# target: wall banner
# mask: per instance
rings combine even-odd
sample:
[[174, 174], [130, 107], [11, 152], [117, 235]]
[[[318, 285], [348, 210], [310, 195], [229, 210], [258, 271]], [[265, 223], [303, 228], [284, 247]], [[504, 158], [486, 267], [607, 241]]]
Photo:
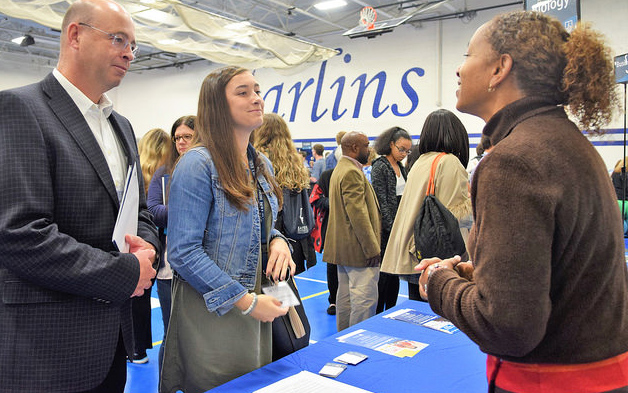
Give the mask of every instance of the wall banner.
[[570, 32], [574, 29], [576, 24], [580, 19], [580, 0], [524, 0], [524, 6], [526, 11], [537, 11], [554, 17], [561, 21], [568, 32]]

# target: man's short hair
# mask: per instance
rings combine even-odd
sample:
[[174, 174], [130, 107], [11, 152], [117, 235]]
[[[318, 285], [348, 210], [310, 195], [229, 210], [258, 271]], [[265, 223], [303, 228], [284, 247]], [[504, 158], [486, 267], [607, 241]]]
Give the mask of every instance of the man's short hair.
[[324, 146], [321, 144], [314, 144], [312, 148], [315, 153], [320, 156], [322, 156], [324, 152]]

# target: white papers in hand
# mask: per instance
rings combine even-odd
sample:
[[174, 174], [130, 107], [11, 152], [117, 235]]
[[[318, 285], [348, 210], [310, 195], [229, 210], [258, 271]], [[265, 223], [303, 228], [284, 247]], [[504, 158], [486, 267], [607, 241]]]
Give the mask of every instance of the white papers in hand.
[[127, 173], [124, 192], [113, 233], [112, 240], [120, 252], [125, 253], [129, 253], [129, 245], [125, 240], [125, 234], [137, 235], [138, 223], [139, 201], [139, 189], [136, 162], [129, 169]]
[[274, 297], [282, 303], [282, 307], [287, 307], [299, 305], [300, 301], [290, 287], [288, 283], [284, 281], [281, 281], [276, 284], [262, 287], [262, 292], [267, 295]]

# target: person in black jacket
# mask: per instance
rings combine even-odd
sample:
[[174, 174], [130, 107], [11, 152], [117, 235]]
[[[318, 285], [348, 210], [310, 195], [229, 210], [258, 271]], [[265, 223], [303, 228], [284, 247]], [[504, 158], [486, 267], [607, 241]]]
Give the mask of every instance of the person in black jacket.
[[[379, 135], [374, 144], [374, 150], [381, 155], [372, 162], [371, 181], [380, 206], [382, 227], [381, 236], [381, 253], [383, 257], [401, 197], [407, 178], [407, 171], [401, 161], [411, 152], [412, 144], [411, 137], [407, 131], [398, 127], [392, 127]], [[380, 272], [378, 287], [379, 296], [376, 312], [379, 313], [396, 305], [399, 288], [399, 277], [391, 274]]]

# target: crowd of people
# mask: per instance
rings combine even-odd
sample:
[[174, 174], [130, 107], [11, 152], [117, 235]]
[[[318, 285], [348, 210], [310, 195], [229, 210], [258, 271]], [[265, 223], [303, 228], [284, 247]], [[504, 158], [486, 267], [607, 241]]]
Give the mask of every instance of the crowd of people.
[[[486, 121], [477, 156], [469, 159], [469, 136], [455, 113], [442, 108], [427, 115], [417, 145], [408, 131], [396, 126], [383, 130], [372, 143], [363, 131], [338, 132], [335, 149], [326, 155], [322, 144], [313, 145], [311, 162], [295, 147], [287, 123], [278, 114], [265, 113], [259, 83], [252, 71], [232, 65], [213, 70], [201, 84], [197, 113], [176, 119], [169, 134], [162, 129], [149, 130], [137, 144], [130, 122], [114, 110], [106, 92], [120, 84], [137, 50], [132, 16], [112, 0], [78, 0], [69, 7], [62, 24], [60, 61], [54, 71], [37, 84], [0, 93], [0, 164], [11, 169], [0, 180], [0, 247], [3, 257], [0, 267], [0, 392], [34, 391], [123, 393], [127, 361], [143, 363], [151, 346], [150, 289], [156, 281], [165, 332], [159, 354], [160, 393], [201, 393], [272, 362], [272, 322], [288, 313], [288, 308], [261, 288], [307, 270], [316, 263], [317, 251], [327, 266], [329, 308], [339, 332], [396, 305], [401, 280], [407, 281], [409, 298], [428, 302], [434, 312], [450, 320], [487, 354], [487, 376], [492, 393], [551, 391], [628, 392], [628, 287], [621, 213], [616, 201], [626, 199], [625, 178], [619, 162], [610, 179], [601, 158], [579, 129], [597, 130], [609, 121], [614, 103], [612, 66], [601, 36], [583, 24], [568, 34], [557, 20], [531, 11], [500, 14], [480, 27], [471, 39], [464, 63], [458, 69], [457, 109]], [[417, 255], [414, 224], [432, 177], [435, 196], [458, 221], [467, 252], [442, 259]], [[126, 186], [127, 168], [137, 166], [137, 232], [126, 235], [124, 246], [111, 241]], [[291, 219], [283, 206], [303, 200], [310, 211]], [[304, 225], [288, 229], [295, 219]]]

